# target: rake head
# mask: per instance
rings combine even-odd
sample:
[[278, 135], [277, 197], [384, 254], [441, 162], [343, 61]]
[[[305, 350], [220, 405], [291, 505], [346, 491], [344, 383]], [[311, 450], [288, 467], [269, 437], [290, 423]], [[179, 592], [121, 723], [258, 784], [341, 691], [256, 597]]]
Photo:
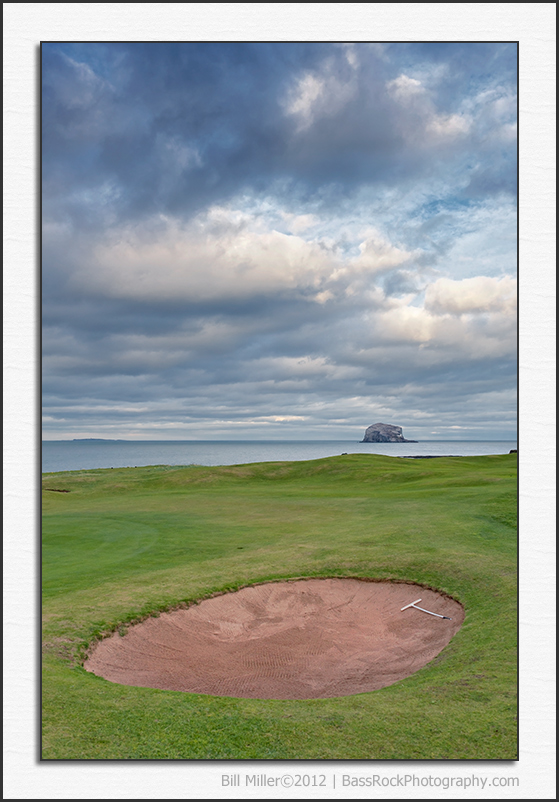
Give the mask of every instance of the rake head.
[[411, 607], [421, 601], [421, 598], [420, 598], [409, 604], [400, 609], [402, 611], [410, 607]]

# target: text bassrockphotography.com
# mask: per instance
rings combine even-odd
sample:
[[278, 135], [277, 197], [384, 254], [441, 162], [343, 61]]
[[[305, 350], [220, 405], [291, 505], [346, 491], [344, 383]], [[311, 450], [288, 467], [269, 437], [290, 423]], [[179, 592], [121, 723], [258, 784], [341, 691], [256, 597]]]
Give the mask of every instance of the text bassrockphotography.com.
[[492, 777], [472, 775], [461, 777], [439, 777], [431, 775], [422, 777], [412, 774], [398, 774], [390, 777], [377, 774], [372, 775], [330, 774], [285, 774], [274, 776], [266, 774], [245, 774], [235, 773], [221, 775], [221, 786], [226, 787], [299, 787], [303, 788], [322, 787], [334, 788], [339, 787], [434, 787], [446, 790], [453, 788], [481, 788], [497, 787], [504, 788], [519, 787], [519, 777]]

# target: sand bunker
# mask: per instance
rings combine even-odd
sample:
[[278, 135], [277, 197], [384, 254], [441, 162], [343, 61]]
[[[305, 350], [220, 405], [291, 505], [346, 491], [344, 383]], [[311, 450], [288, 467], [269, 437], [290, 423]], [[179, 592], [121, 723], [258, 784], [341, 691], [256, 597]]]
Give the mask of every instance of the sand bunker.
[[[418, 585], [331, 578], [302, 580], [262, 584], [205, 600], [194, 606], [153, 617], [130, 628], [125, 636], [115, 634], [100, 642], [84, 665], [87, 670], [115, 683], [221, 696], [274, 699], [300, 699], [345, 696], [376, 690], [409, 676], [428, 663], [446, 646], [463, 623], [464, 611], [458, 602]], [[452, 618], [443, 620], [412, 608], [401, 611], [402, 606], [421, 598], [421, 607]]]

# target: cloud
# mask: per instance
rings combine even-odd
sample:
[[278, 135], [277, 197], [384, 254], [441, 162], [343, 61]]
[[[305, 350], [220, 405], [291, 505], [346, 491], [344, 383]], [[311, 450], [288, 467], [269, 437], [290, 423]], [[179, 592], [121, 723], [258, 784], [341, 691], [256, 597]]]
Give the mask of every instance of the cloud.
[[297, 215], [283, 211], [281, 213], [282, 218], [286, 221], [287, 226], [290, 232], [295, 234], [299, 234], [314, 226], [320, 222], [316, 215], [312, 214]]
[[358, 61], [354, 51], [346, 51], [346, 57], [347, 63], [352, 69], [344, 81], [337, 73], [338, 64], [333, 57], [327, 60], [316, 73], [308, 72], [297, 78], [289, 90], [283, 104], [286, 115], [295, 117], [297, 121], [297, 133], [304, 131], [325, 117], [335, 116], [341, 112], [350, 100], [356, 96], [357, 90], [357, 85], [353, 71], [358, 67]]
[[484, 276], [479, 276], [472, 278], [464, 279], [457, 281], [447, 278], [439, 279], [427, 288], [425, 298], [425, 308], [438, 315], [445, 314], [456, 315], [488, 313], [486, 312], [500, 313], [511, 317], [515, 317], [517, 300], [516, 293], [516, 280], [510, 277], [497, 278]]
[[425, 96], [425, 89], [419, 80], [410, 77], [403, 74], [387, 83], [387, 89], [390, 94], [399, 101], [403, 103], [407, 103], [416, 98]]
[[469, 115], [462, 113], [450, 113], [438, 112], [430, 94], [419, 80], [403, 74], [387, 83], [386, 87], [389, 94], [396, 102], [409, 111], [409, 116], [403, 117], [400, 124], [406, 138], [410, 142], [432, 147], [443, 144], [464, 136], [469, 132], [472, 125], [472, 121]]
[[[507, 108], [514, 103], [514, 91], [488, 78], [479, 78], [472, 96], [460, 46], [422, 49], [422, 60], [410, 73], [399, 70], [394, 46], [379, 48], [367, 46], [219, 44], [112, 43], [108, 45], [85, 44], [44, 46], [43, 185], [46, 215], [58, 214], [77, 220], [80, 226], [105, 228], [115, 220], [120, 224], [158, 213], [189, 218], [211, 205], [222, 205], [242, 189], [255, 193], [270, 192], [313, 199], [325, 205], [336, 205], [364, 186], [389, 186], [456, 173], [465, 187], [472, 172], [470, 194], [477, 193], [480, 182], [514, 192], [508, 177], [512, 163], [492, 159], [491, 174], [471, 156], [482, 148], [500, 153], [502, 142], [491, 144], [490, 131], [499, 126], [510, 137], [515, 122]], [[478, 47], [479, 62], [468, 67], [483, 73], [483, 59], [489, 59], [496, 75], [495, 53]], [[76, 108], [73, 97], [83, 98]]]
[[[86, 241], [78, 244], [67, 269], [67, 284], [74, 293], [91, 293], [115, 299], [196, 304], [225, 300], [232, 302], [259, 297], [298, 297], [321, 304], [341, 296], [367, 292], [370, 301], [382, 302], [383, 293], [375, 283], [377, 275], [386, 274], [407, 263], [419, 254], [394, 246], [378, 229], [370, 228], [358, 232], [353, 249], [358, 255], [343, 252], [331, 238], [305, 235], [305, 231], [319, 227], [322, 221], [315, 215], [293, 215], [280, 211], [278, 216], [287, 222], [287, 229], [301, 231], [301, 235], [285, 233], [272, 227], [273, 221], [234, 207], [211, 207], [185, 224], [178, 218], [160, 216], [137, 226], [114, 227], [108, 236], [98, 237], [90, 246]], [[44, 235], [46, 253], [51, 247], [53, 262], [65, 233], [55, 225], [46, 227]], [[57, 259], [68, 262], [67, 253]]]
[[114, 233], [110, 241], [100, 244], [74, 280], [91, 291], [100, 291], [112, 297], [142, 300], [173, 300], [182, 299], [195, 303], [223, 298], [235, 299], [286, 292], [317, 293], [336, 267], [336, 259], [317, 243], [277, 231], [252, 227], [243, 219], [236, 223], [234, 212], [212, 208], [185, 225], [176, 220], [165, 219], [154, 230], [146, 232], [144, 228], [129, 227]]
[[110, 432], [109, 436], [226, 436], [231, 426], [238, 437], [281, 429], [281, 436], [344, 436], [375, 420], [414, 421], [420, 431], [483, 432], [496, 425], [513, 427], [516, 365], [515, 288], [516, 240], [516, 49], [505, 43], [119, 43], [43, 44], [43, 236], [43, 381], [46, 431], [55, 434]]
[[394, 246], [375, 229], [370, 229], [364, 233], [365, 238], [359, 245], [360, 256], [351, 261], [351, 269], [376, 273], [391, 270], [409, 261], [415, 254]]
[[471, 126], [471, 121], [467, 116], [456, 114], [448, 115], [434, 115], [428, 122], [426, 128], [427, 132], [434, 135], [438, 139], [450, 139], [467, 134]]

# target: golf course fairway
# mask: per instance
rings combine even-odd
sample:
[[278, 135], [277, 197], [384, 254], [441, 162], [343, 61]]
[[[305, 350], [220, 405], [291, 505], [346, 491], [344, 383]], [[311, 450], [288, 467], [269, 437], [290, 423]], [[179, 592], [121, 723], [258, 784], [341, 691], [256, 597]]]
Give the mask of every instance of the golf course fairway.
[[[273, 462], [219, 467], [171, 466], [92, 470], [43, 474], [42, 584], [43, 614], [42, 759], [235, 759], [371, 759], [450, 759], [517, 759], [517, 531], [517, 454], [411, 460], [377, 455], [352, 454], [304, 462]], [[147, 618], [222, 593], [265, 582], [316, 577], [341, 577], [415, 583], [453, 598], [464, 607], [465, 622], [445, 648], [418, 672], [377, 691], [333, 698], [286, 700], [224, 697], [115, 684], [85, 670], [83, 661], [98, 640]]]

